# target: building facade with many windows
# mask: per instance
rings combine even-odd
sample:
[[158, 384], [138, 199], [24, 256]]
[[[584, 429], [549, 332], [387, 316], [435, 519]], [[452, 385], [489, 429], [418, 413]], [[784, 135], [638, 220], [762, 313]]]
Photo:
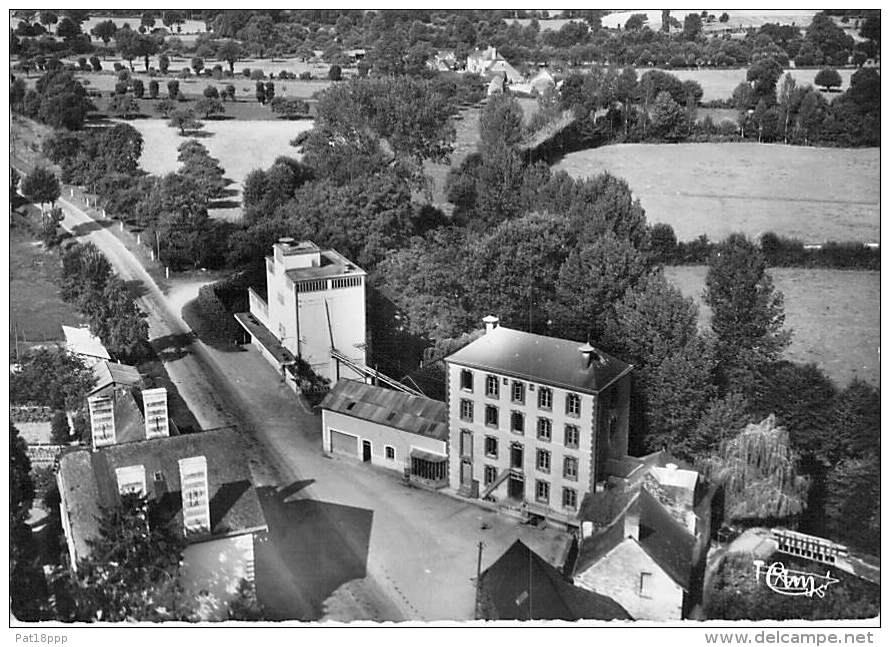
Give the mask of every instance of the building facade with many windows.
[[500, 505], [574, 525], [583, 495], [594, 490], [609, 477], [609, 459], [620, 460], [627, 453], [630, 377], [632, 367], [590, 346], [498, 326], [495, 317], [486, 318], [486, 334], [447, 358], [450, 447], [450, 488], [462, 495], [496, 502]]

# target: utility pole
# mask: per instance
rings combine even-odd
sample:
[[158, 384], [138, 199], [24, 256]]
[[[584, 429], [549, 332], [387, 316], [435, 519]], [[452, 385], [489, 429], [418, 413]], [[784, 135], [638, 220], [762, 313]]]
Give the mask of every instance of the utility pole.
[[475, 614], [478, 619], [480, 608], [481, 586], [481, 571], [482, 555], [484, 543], [480, 540], [478, 543], [477, 570], [476, 581], [475, 604]]

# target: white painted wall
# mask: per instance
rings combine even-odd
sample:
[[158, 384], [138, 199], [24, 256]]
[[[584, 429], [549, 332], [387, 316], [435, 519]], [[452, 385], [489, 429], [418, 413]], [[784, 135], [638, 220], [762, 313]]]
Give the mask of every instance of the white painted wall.
[[[332, 385], [336, 382], [335, 363], [330, 356], [331, 336], [334, 345], [340, 352], [361, 364], [365, 364], [365, 349], [366, 337], [364, 276], [360, 286], [344, 288], [329, 288], [332, 281], [328, 280], [329, 289], [323, 291], [303, 292], [297, 295], [297, 311], [299, 319], [300, 348], [302, 356], [318, 374], [331, 380]], [[340, 366], [340, 377], [364, 379], [345, 366]], [[330, 314], [330, 330], [328, 324], [328, 310]]]
[[238, 587], [242, 578], [253, 582], [254, 576], [253, 534], [243, 534], [189, 545], [184, 552], [180, 575], [180, 581], [184, 588], [186, 599], [194, 603], [202, 619], [207, 620], [222, 620], [226, 618], [229, 603], [237, 597]]
[[[357, 437], [356, 448], [356, 458], [361, 461], [362, 453], [362, 440], [371, 441], [371, 464], [383, 467], [403, 473], [404, 468], [410, 466], [410, 450], [415, 448], [447, 457], [447, 443], [433, 438], [417, 435], [387, 426], [363, 420], [336, 412], [322, 410], [323, 430], [323, 450], [328, 453], [331, 448], [330, 433], [331, 429]], [[395, 460], [385, 459], [385, 449], [387, 445], [395, 448]]]
[[[664, 572], [635, 540], [628, 538], [583, 572], [575, 575], [574, 583], [578, 586], [612, 598], [624, 607], [635, 620], [665, 621], [682, 619], [683, 589]], [[642, 573], [646, 573], [643, 588], [640, 587]]]

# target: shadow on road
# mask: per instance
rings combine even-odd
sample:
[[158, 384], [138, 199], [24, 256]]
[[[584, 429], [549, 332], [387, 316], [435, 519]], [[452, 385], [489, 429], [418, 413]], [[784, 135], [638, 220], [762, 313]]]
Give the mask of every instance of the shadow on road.
[[78, 236], [83, 236], [95, 231], [109, 228], [114, 224], [114, 221], [108, 220], [101, 221], [91, 220], [90, 222], [78, 224], [73, 227], [72, 230], [73, 235]]
[[180, 333], [159, 337], [151, 340], [151, 344], [160, 360], [164, 362], [173, 361], [181, 358], [190, 353], [189, 347], [194, 341], [194, 333]]
[[294, 619], [304, 621], [318, 620], [323, 614], [323, 603], [335, 590], [348, 581], [365, 577], [373, 515], [372, 510], [307, 499], [286, 502], [286, 498], [307, 486], [312, 481], [299, 481], [279, 491], [272, 487], [260, 488], [259, 492], [269, 531], [255, 540], [255, 569], [258, 599], [270, 620]]
[[150, 292], [142, 280], [134, 279], [134, 280], [124, 281], [124, 285], [129, 294], [135, 299], [141, 298]]

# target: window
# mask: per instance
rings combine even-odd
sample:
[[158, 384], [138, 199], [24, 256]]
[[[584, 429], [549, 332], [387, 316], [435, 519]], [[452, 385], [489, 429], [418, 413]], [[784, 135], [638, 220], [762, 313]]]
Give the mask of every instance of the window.
[[490, 405], [486, 405], [485, 410], [485, 424], [492, 427], [498, 427], [499, 421], [499, 412], [497, 407]]
[[483, 477], [484, 485], [489, 485], [495, 481], [497, 477], [497, 471], [496, 467], [489, 465], [484, 465]]
[[536, 466], [538, 470], [544, 472], [549, 473], [551, 464], [551, 455], [549, 451], [537, 449], [536, 454]]
[[460, 380], [460, 385], [461, 389], [466, 391], [473, 392], [473, 375], [471, 371], [465, 369], [461, 371]]
[[395, 455], [395, 451], [394, 447], [390, 446], [385, 446], [385, 458], [389, 460], [395, 460], [396, 456]]
[[487, 457], [494, 458], [498, 458], [498, 438], [491, 436], [486, 436], [484, 445], [485, 455]]
[[472, 457], [472, 432], [468, 430], [461, 430], [460, 443], [460, 455], [463, 457]]
[[524, 434], [524, 415], [520, 412], [513, 411], [511, 414], [511, 430], [513, 433]]
[[565, 425], [565, 432], [564, 443], [566, 448], [577, 449], [579, 446], [579, 428], [575, 425]]
[[512, 443], [510, 449], [510, 464], [511, 468], [522, 469], [524, 460], [524, 447], [519, 443]]
[[468, 422], [473, 422], [473, 401], [465, 399], [461, 399], [460, 404], [460, 420]]
[[537, 438], [543, 441], [550, 442], [552, 435], [552, 422], [550, 419], [540, 417], [537, 421]]
[[543, 503], [549, 503], [550, 493], [550, 485], [547, 481], [537, 480], [535, 490], [536, 501]]
[[564, 457], [563, 473], [563, 477], [568, 480], [576, 481], [578, 477], [578, 459], [574, 457]]
[[639, 590], [639, 596], [645, 598], [649, 598], [652, 597], [648, 594], [652, 591], [650, 591], [652, 573], [643, 571], [640, 573]]
[[570, 393], [566, 395], [566, 414], [575, 417], [579, 417], [581, 406], [580, 397], [578, 394]]
[[541, 387], [538, 392], [538, 406], [540, 409], [551, 410], [552, 408], [552, 401], [553, 395], [551, 389], [546, 387]]
[[513, 381], [512, 385], [511, 396], [512, 402], [524, 404], [525, 400], [525, 386], [523, 382]]
[[562, 504], [564, 508], [573, 509], [577, 509], [577, 493], [575, 489], [569, 488], [563, 488], [562, 493]]
[[499, 381], [497, 376], [491, 375], [486, 375], [486, 396], [497, 398], [499, 397]]

